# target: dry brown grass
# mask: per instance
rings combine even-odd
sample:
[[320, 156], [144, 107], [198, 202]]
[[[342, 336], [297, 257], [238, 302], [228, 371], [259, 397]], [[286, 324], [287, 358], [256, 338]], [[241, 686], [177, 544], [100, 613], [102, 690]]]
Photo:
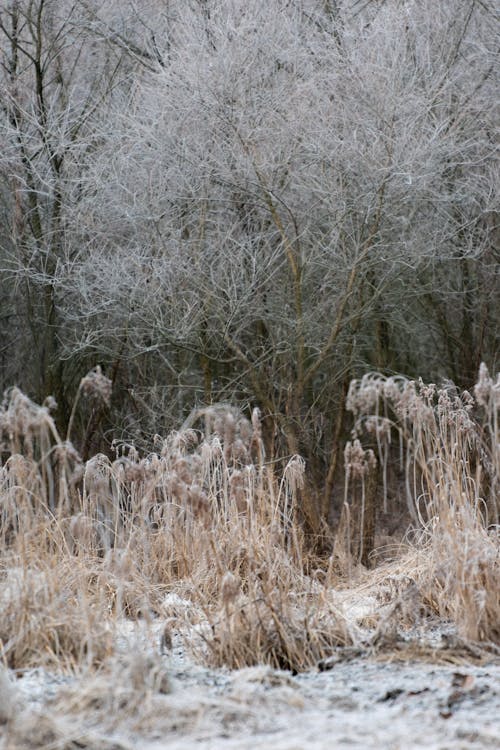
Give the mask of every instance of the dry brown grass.
[[[354, 559], [339, 539], [330, 560], [315, 561], [305, 545], [296, 510], [305, 467], [300, 457], [293, 457], [279, 476], [265, 461], [257, 411], [249, 421], [234, 409], [216, 407], [196, 412], [181, 431], [160, 442], [149, 456], [140, 457], [133, 446], [120, 446], [113, 461], [100, 454], [83, 463], [72, 445], [58, 435], [47, 404], [39, 408], [15, 388], [6, 395], [0, 415], [3, 462], [0, 468], [0, 574], [1, 578], [0, 643], [3, 663], [17, 669], [38, 665], [69, 669], [109, 664], [116, 651], [117, 625], [127, 617], [182, 630], [197, 656], [216, 666], [242, 667], [262, 663], [299, 672], [329, 657], [339, 647], [390, 642], [387, 633], [436, 615], [456, 625], [459, 635], [472, 641], [500, 641], [498, 513], [498, 416], [500, 387], [483, 368], [474, 397], [407, 381], [373, 376], [351, 386], [349, 405], [356, 415], [356, 441], [365, 432], [372, 436], [374, 454], [354, 442], [349, 455], [345, 511], [359, 542]], [[407, 503], [415, 522], [405, 545], [393, 562], [368, 572], [358, 565], [368, 538], [362, 525], [368, 513], [364, 481], [378, 455], [385, 484], [394, 442], [406, 476]], [[336, 593], [356, 583], [353, 600], [363, 591], [376, 602], [367, 615], [351, 615]], [[172, 591], [191, 601], [192, 607], [174, 612], [164, 602]], [[201, 420], [204, 432], [193, 429]]]
[[406, 498], [414, 523], [407, 541], [419, 552], [412, 575], [426, 604], [443, 618], [456, 624], [460, 635], [471, 640], [500, 642], [500, 550], [499, 541], [500, 437], [498, 419], [500, 408], [500, 375], [495, 381], [482, 364], [474, 399], [468, 392], [458, 393], [453, 386], [440, 388], [402, 379], [373, 376], [351, 384], [348, 403], [357, 418], [355, 433], [367, 432], [374, 436], [385, 476], [391, 438], [399, 443], [400, 461], [405, 473]]
[[4, 571], [2, 578], [2, 612], [0, 620], [0, 641], [2, 645], [3, 657], [8, 666], [15, 669], [30, 665], [42, 665], [54, 668], [70, 669], [87, 664], [91, 666], [102, 663], [113, 650], [113, 636], [104, 616], [106, 612], [105, 591], [99, 590], [88, 568], [68, 560], [56, 560], [46, 557], [39, 565], [12, 567]]

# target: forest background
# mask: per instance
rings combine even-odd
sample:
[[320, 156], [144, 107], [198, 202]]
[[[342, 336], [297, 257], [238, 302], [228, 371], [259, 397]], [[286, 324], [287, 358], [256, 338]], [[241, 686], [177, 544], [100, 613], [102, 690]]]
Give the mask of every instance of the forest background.
[[[255, 406], [261, 410], [266, 461], [303, 455], [307, 468], [307, 520], [315, 529], [343, 507], [341, 452], [353, 423], [347, 407], [349, 382], [372, 370], [472, 388], [482, 361], [493, 374], [498, 370], [499, 291], [498, 164], [498, 39], [494, 4], [488, 0], [276, 0], [142, 0], [3, 0], [0, 7], [0, 392], [15, 384], [40, 404], [54, 396], [53, 413], [62, 435], [68, 432], [84, 461], [99, 451], [111, 455], [113, 439], [150, 451], [155, 435], [193, 425], [205, 406], [225, 403], [249, 417]], [[98, 364], [112, 385], [112, 398], [84, 401], [71, 413], [82, 377]]]

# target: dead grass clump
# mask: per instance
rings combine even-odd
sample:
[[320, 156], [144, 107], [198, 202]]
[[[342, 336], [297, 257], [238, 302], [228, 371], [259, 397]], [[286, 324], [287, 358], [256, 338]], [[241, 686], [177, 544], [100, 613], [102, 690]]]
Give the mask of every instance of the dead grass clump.
[[[0, 635], [7, 664], [17, 668], [39, 664], [70, 668], [77, 664], [100, 665], [110, 652], [116, 617], [150, 619], [164, 614], [162, 604], [168, 591], [182, 590], [212, 627], [207, 646], [212, 663], [250, 665], [263, 662], [296, 670], [307, 668], [323, 655], [329, 644], [349, 639], [330, 611], [320, 606], [321, 590], [312, 591], [312, 583], [303, 573], [307, 565], [301, 533], [296, 521], [298, 494], [303, 482], [304, 464], [300, 457], [292, 457], [279, 481], [265, 464], [258, 411], [248, 420], [233, 409], [214, 407], [192, 416], [192, 423], [203, 418], [206, 436], [187, 425], [163, 441], [159, 452], [141, 458], [133, 446], [120, 446], [114, 462], [99, 453], [84, 464], [66, 461], [64, 473], [57, 475], [57, 464], [45, 458], [65, 449], [46, 412], [16, 394], [18, 403], [48, 429], [44, 454], [40, 451], [41, 437], [35, 435], [28, 457], [12, 454], [3, 467], [3, 565], [10, 579], [0, 620]], [[13, 449], [23, 449], [21, 431], [27, 420], [20, 423]], [[235, 595], [243, 597], [236, 610], [232, 603]], [[15, 558], [18, 573], [7, 572]], [[192, 611], [184, 624], [192, 628]], [[77, 479], [68, 473], [72, 467]]]
[[389, 458], [395, 454], [390, 448], [395, 445], [400, 467], [404, 471], [406, 497], [409, 511], [416, 525], [421, 525], [450, 505], [468, 504], [480, 510], [486, 525], [497, 525], [500, 520], [498, 504], [500, 481], [499, 417], [500, 409], [500, 374], [495, 382], [489, 375], [486, 367], [482, 364], [478, 383], [475, 389], [476, 401], [467, 390], [461, 393], [451, 383], [439, 388], [434, 384], [426, 384], [399, 377], [388, 378], [377, 374], [366, 375], [359, 381], [353, 380], [350, 386], [346, 405], [356, 418], [352, 437], [356, 439], [365, 432], [375, 443], [382, 470], [384, 490], [386, 496]]
[[234, 669], [261, 664], [266, 664], [275, 669], [288, 670], [297, 673], [313, 667], [336, 647], [351, 644], [351, 638], [347, 625], [340, 617], [326, 606], [319, 613], [314, 605], [306, 601], [300, 606], [300, 602], [288, 603], [286, 593], [276, 588], [268, 592], [262, 585], [255, 585], [251, 595], [242, 595], [232, 603], [226, 605], [211, 617], [210, 635], [204, 638], [207, 649], [208, 664], [217, 667], [224, 666]]
[[90, 731], [78, 722], [71, 723], [60, 715], [43, 713], [34, 710], [24, 709], [17, 714], [12, 722], [7, 725], [5, 736], [5, 742], [2, 746], [2, 750], [132, 750], [129, 743], [109, 738]]
[[395, 442], [398, 447], [400, 465], [404, 469], [407, 503], [415, 524], [410, 540], [415, 549], [420, 550], [417, 568], [412, 574], [425, 601], [441, 617], [452, 620], [462, 637], [477, 641], [500, 642], [500, 575], [500, 563], [498, 491], [500, 487], [500, 375], [495, 381], [482, 364], [474, 398], [467, 392], [459, 393], [451, 384], [443, 387], [373, 374], [351, 384], [347, 404], [356, 417], [355, 436], [365, 430], [375, 437], [386, 483], [390, 443]]
[[[25, 473], [24, 480], [18, 485], [18, 490], [31, 493], [34, 505], [41, 503], [51, 511], [68, 509], [75, 500], [75, 487], [81, 471], [81, 459], [71, 443], [61, 439], [51, 413], [56, 405], [54, 399], [49, 397], [42, 406], [37, 405], [16, 387], [7, 390], [0, 406], [0, 459], [6, 456], [11, 458], [11, 462], [4, 461], [0, 483], [10, 482], [11, 486], [15, 486], [15, 480], [20, 471]], [[22, 456], [27, 462], [23, 468], [16, 456]]]
[[[237, 668], [265, 664], [277, 669], [285, 669], [299, 672], [313, 666], [336, 646], [350, 644], [353, 639], [347, 621], [335, 607], [325, 587], [304, 573], [308, 567], [298, 527], [289, 522], [284, 529], [274, 521], [267, 519], [262, 513], [262, 522], [239, 516], [234, 517], [224, 533], [220, 529], [211, 546], [211, 567], [206, 567], [197, 589], [195, 601], [205, 615], [208, 627], [201, 631], [202, 647], [193, 646], [197, 656], [205, 658], [210, 665]], [[246, 545], [242, 546], [242, 538], [246, 538]]]
[[475, 642], [490, 641], [500, 645], [500, 561], [498, 529], [487, 530], [478, 520], [463, 511], [437, 523], [425, 548], [427, 553], [416, 573], [417, 580], [426, 602], [439, 616], [456, 624], [458, 633], [461, 637]]
[[116, 656], [108, 660], [98, 673], [76, 682], [72, 687], [66, 688], [58, 701], [64, 704], [65, 712], [73, 714], [92, 714], [111, 728], [125, 715], [129, 718], [142, 714], [146, 709], [145, 703], [153, 701], [156, 695], [165, 695], [171, 692], [171, 684], [167, 671], [158, 657], [139, 649], [132, 654]]
[[57, 668], [70, 669], [79, 664], [95, 665], [101, 663], [113, 650], [113, 632], [106, 620], [107, 603], [101, 591], [92, 591], [89, 585], [89, 572], [80, 566], [70, 565], [65, 561], [45, 560], [45, 567], [42, 563], [36, 568], [10, 568], [3, 571], [0, 616], [0, 641], [3, 661], [12, 669], [41, 665]]

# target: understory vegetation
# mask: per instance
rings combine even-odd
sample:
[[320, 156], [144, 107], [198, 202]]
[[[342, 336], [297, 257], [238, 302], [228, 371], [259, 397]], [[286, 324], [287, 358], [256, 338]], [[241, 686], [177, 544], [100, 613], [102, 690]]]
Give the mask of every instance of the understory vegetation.
[[[0, 633], [3, 661], [14, 670], [37, 665], [68, 669], [101, 666], [112, 657], [123, 618], [163, 627], [162, 648], [171, 645], [172, 632], [182, 632], [197, 657], [212, 665], [236, 668], [261, 663], [298, 672], [322, 663], [346, 646], [370, 653], [411, 649], [403, 634], [421, 633], [413, 646], [425, 653], [425, 629], [437, 625], [451, 627], [450, 644], [469, 644], [478, 654], [497, 653], [500, 646], [499, 555], [498, 523], [500, 379], [493, 380], [483, 364], [473, 393], [375, 374], [350, 383], [348, 405], [356, 417], [353, 438], [345, 447], [345, 488], [342, 513], [337, 524], [324, 528], [320, 554], [305, 534], [301, 511], [305, 469], [303, 458], [293, 455], [283, 468], [266, 461], [259, 411], [249, 420], [235, 409], [209, 407], [192, 414], [192, 426], [157, 440], [150, 453], [142, 455], [131, 445], [118, 445], [113, 460], [100, 453], [84, 462], [71, 443], [60, 436], [48, 406], [38, 406], [15, 387], [6, 393], [0, 416], [3, 462], [0, 470], [2, 599]], [[383, 512], [395, 480], [408, 505], [408, 529], [401, 525], [389, 538]], [[81, 382], [88, 399], [109, 398], [109, 382], [96, 370]]]

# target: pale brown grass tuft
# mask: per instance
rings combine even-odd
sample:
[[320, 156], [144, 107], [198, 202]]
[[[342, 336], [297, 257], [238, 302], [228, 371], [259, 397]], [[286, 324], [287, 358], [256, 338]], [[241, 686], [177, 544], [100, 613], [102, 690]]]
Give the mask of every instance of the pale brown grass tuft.
[[0, 642], [2, 646], [2, 657], [11, 669], [42, 665], [53, 668], [73, 669], [76, 665], [96, 665], [101, 663], [113, 652], [113, 632], [106, 620], [108, 605], [105, 592], [95, 587], [96, 575], [80, 564], [66, 560], [59, 560], [47, 557], [42, 562], [22, 567], [10, 567], [3, 571], [0, 618]]
[[475, 641], [500, 642], [500, 564], [498, 491], [500, 487], [500, 435], [499, 431], [500, 377], [495, 381], [491, 377], [483, 364], [475, 390], [476, 402], [469, 392], [459, 393], [451, 384], [439, 389], [436, 385], [374, 375], [352, 382], [347, 404], [356, 417], [355, 434], [361, 434], [364, 428], [372, 435], [379, 424], [383, 428], [377, 434], [380, 461], [387, 466], [387, 445], [391, 440], [399, 444], [399, 460], [404, 469], [407, 502], [414, 522], [411, 544], [420, 551], [419, 563], [414, 575], [424, 599], [439, 616], [453, 622], [462, 636]]

